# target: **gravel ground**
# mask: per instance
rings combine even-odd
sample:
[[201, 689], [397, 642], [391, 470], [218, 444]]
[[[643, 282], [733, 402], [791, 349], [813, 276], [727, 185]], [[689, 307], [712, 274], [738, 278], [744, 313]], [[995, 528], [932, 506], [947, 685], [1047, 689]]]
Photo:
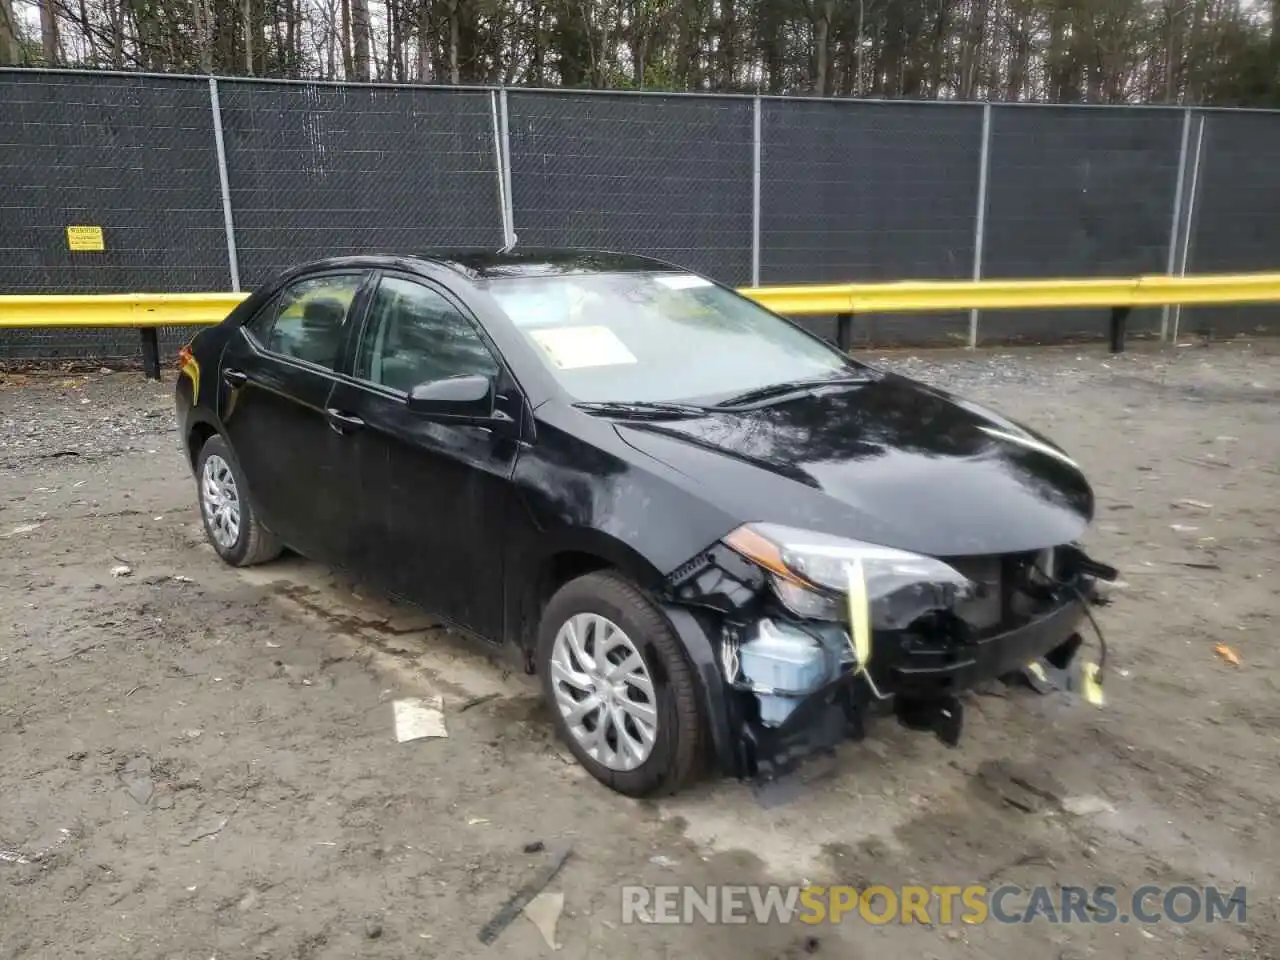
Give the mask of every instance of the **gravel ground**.
[[[532, 682], [456, 640], [427, 617], [316, 565], [291, 558], [246, 572], [223, 567], [204, 543], [172, 420], [171, 389], [125, 373], [0, 378], [0, 930], [0, 958], [456, 957], [495, 950], [526, 957], [553, 953], [531, 921], [518, 916], [487, 949], [476, 932], [549, 857], [526, 844], [572, 844], [572, 855], [547, 889], [565, 897], [557, 933], [563, 957], [956, 957], [963, 958], [1280, 957], [1280, 864], [1276, 615], [1280, 614], [1280, 430], [1280, 345], [1264, 342], [1107, 355], [1093, 348], [874, 356], [868, 358], [990, 404], [1049, 433], [1082, 462], [1100, 495], [1091, 551], [1122, 569], [1123, 582], [1099, 617], [1111, 645], [1105, 710], [1003, 687], [968, 697], [966, 738], [957, 750], [886, 723], [840, 751], [835, 768], [783, 803], [766, 804], [742, 784], [714, 781], [662, 802], [625, 801], [589, 780], [554, 741]], [[1248, 886], [1247, 923], [959, 925], [621, 925], [621, 884], [801, 883], [1108, 884], [1128, 893], [1144, 883]], [[396, 744], [390, 699], [443, 695], [449, 738]]]

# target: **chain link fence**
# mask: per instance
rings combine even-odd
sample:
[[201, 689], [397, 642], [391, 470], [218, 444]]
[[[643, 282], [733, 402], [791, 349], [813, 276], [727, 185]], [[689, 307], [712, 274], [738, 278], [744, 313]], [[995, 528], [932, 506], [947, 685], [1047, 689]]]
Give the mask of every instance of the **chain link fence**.
[[[251, 289], [279, 269], [312, 258], [362, 252], [420, 253], [443, 248], [497, 248], [514, 234], [520, 247], [562, 246], [624, 250], [670, 259], [733, 285], [938, 278], [1086, 276], [1275, 269], [1280, 245], [1279, 113], [1151, 108], [959, 104], [314, 83], [0, 69], [0, 292], [13, 293]], [[136, 357], [134, 334], [69, 330], [0, 331], [0, 358]], [[1107, 311], [985, 312], [978, 329], [982, 339], [1044, 341], [1104, 335]], [[1134, 312], [1132, 330], [1250, 334], [1280, 327], [1276, 308]], [[968, 342], [974, 318], [964, 315], [856, 319], [858, 344]], [[66, 227], [102, 226], [104, 252], [70, 251]], [[185, 332], [167, 331], [161, 345], [172, 350]], [[833, 321], [814, 321], [813, 328], [830, 335]]]
[[595, 93], [546, 94], [511, 91], [507, 97], [514, 228], [520, 246], [568, 246], [628, 251], [678, 262], [732, 284], [751, 282], [753, 105], [750, 99], [677, 96], [635, 96]]

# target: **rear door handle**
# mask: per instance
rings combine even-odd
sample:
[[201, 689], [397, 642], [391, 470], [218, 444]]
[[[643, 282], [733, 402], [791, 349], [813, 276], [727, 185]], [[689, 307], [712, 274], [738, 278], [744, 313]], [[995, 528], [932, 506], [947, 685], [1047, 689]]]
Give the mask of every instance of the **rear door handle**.
[[229, 386], [234, 387], [243, 386], [248, 380], [248, 375], [242, 371], [232, 368], [224, 368], [222, 372], [222, 378]]
[[360, 429], [364, 426], [364, 421], [358, 417], [335, 408], [327, 408], [326, 415], [330, 425], [337, 433], [342, 434]]

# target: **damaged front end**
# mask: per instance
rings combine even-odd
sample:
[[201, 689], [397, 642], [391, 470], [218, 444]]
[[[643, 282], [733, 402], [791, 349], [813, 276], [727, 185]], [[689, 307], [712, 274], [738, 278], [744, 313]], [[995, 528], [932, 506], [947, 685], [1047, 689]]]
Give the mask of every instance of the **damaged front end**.
[[957, 695], [981, 682], [1027, 671], [1032, 685], [1099, 686], [1101, 665], [1079, 663], [1080, 629], [1097, 580], [1115, 579], [1116, 571], [1090, 559], [1074, 544], [1026, 553], [941, 559], [770, 524], [746, 524], [668, 576], [668, 612], [701, 672], [713, 739], [723, 773], [767, 781], [790, 771], [806, 756], [863, 736], [869, 718], [892, 713], [907, 727], [932, 731], [948, 744], [959, 742], [964, 711]]

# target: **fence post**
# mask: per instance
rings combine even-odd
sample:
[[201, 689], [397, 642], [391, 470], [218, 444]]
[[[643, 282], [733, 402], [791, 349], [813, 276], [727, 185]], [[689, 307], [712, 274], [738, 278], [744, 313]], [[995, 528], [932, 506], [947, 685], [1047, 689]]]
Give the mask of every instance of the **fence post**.
[[516, 241], [513, 219], [513, 205], [511, 195], [509, 137], [507, 106], [507, 90], [503, 88], [498, 91], [491, 90], [491, 112], [493, 125], [495, 160], [504, 250], [514, 248]]
[[[982, 133], [975, 227], [973, 281], [982, 280], [982, 268], [986, 218], [992, 105], [988, 102], [983, 104]], [[968, 349], [975, 349], [978, 341], [979, 311], [976, 307], [970, 310], [969, 335]]]
[[[1184, 111], [1178, 167], [1169, 238], [1169, 246], [1167, 264], [1167, 275], [1173, 276], [1177, 264], [1178, 234], [1184, 189], [1191, 121], [1191, 110], [1187, 107]], [[1167, 303], [1162, 309], [1160, 340], [1165, 343], [1168, 339], [1170, 307]]]
[[159, 353], [158, 335], [156, 327], [142, 327], [140, 329], [143, 369], [145, 378], [157, 381], [162, 380]]
[[760, 286], [761, 239], [762, 139], [762, 102], [760, 96], [755, 96], [753, 102], [753, 144], [752, 167], [753, 172], [752, 199], [752, 241], [751, 284], [754, 288]]
[[[1190, 252], [1193, 227], [1197, 210], [1206, 119], [1205, 114], [1200, 114], [1197, 130], [1191, 180], [1189, 189], [1182, 247], [1178, 275], [1185, 276]], [[1181, 312], [1181, 305], [1177, 304], [1173, 310], [1171, 332], [1171, 340], [1175, 342], [1178, 338]]]
[[228, 260], [232, 290], [240, 293], [240, 283], [233, 214], [230, 195], [228, 171], [220, 106], [217, 78], [209, 77], [209, 84], [211, 112], [221, 196]]
[[514, 199], [512, 185], [512, 174], [508, 104], [508, 91], [504, 86], [499, 92], [499, 101], [502, 144], [502, 173], [505, 188], [506, 208], [504, 213], [507, 233], [506, 238], [509, 246], [514, 247], [517, 241], [514, 223]]

